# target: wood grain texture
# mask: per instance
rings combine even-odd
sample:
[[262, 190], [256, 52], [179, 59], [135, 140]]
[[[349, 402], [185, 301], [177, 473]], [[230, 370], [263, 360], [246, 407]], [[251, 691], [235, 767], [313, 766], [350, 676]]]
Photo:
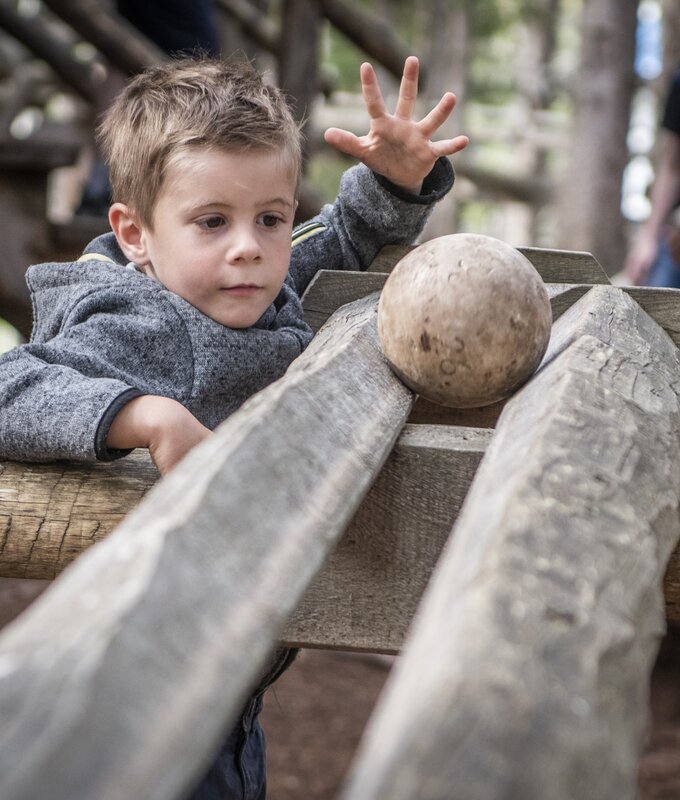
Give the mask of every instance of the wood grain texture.
[[[490, 438], [491, 430], [443, 426], [406, 425], [379, 475], [360, 506], [348, 528], [282, 634], [285, 642], [296, 646], [398, 652], [408, 626]], [[159, 478], [146, 453], [135, 453], [126, 459], [109, 464], [89, 465], [58, 464], [32, 465], [13, 463], [0, 464], [0, 526], [5, 526], [5, 538], [0, 543], [0, 577], [54, 578], [77, 556], [113, 531]]]
[[148, 494], [139, 506], [112, 535], [80, 557], [0, 638], [0, 796], [5, 800], [165, 800], [182, 797], [200, 774], [271, 656], [284, 624], [349, 521], [389, 453], [414, 400], [381, 358], [375, 323], [376, 298], [342, 309], [282, 378], [249, 401]]
[[409, 625], [491, 436], [491, 431], [472, 428], [407, 425], [381, 472], [325, 566], [291, 618], [283, 634], [284, 641], [294, 645], [380, 652], [398, 652]]
[[107, 536], [140, 501], [157, 480], [159, 476], [146, 451], [136, 451], [124, 459], [110, 463], [82, 464], [69, 463], [33, 464], [13, 462], [0, 463], [0, 577], [11, 578], [53, 579], [83, 551]]
[[[585, 252], [526, 247], [516, 248], [529, 259], [546, 283], [558, 283], [609, 284], [609, 280], [603, 268], [592, 254]], [[369, 271], [389, 273], [400, 259], [415, 247], [411, 245], [391, 245], [382, 249], [369, 268]]]
[[593, 289], [556, 323], [551, 353], [535, 378], [507, 404], [416, 617], [413, 629], [368, 730], [342, 799], [439, 800], [538, 800], [635, 798], [637, 764], [647, 721], [649, 676], [664, 625], [660, 578], [680, 531], [678, 509], [680, 486], [680, 364], [672, 341], [625, 293], [613, 288]]

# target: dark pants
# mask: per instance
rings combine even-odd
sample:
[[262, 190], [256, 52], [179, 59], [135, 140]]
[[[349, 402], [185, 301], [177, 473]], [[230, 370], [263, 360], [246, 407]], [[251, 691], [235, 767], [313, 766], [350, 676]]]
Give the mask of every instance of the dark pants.
[[264, 736], [257, 717], [262, 709], [262, 700], [261, 695], [250, 700], [241, 718], [224, 742], [214, 762], [199, 784], [189, 796], [187, 800], [266, 800], [266, 757]]
[[258, 720], [263, 704], [263, 694], [288, 668], [295, 659], [299, 650], [281, 647], [274, 654], [260, 681], [256, 694], [247, 704], [238, 723], [228, 735], [210, 769], [186, 800], [266, 800], [266, 753], [264, 736]]

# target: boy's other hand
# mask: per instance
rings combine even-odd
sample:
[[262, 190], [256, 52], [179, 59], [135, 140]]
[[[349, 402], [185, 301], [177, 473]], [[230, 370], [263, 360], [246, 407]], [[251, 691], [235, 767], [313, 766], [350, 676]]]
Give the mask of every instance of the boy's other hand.
[[170, 398], [160, 396], [146, 395], [132, 400], [124, 406], [114, 419], [107, 437], [107, 446], [117, 449], [126, 449], [140, 447], [148, 448], [152, 459], [162, 476], [166, 475], [191, 449], [213, 433], [204, 426], [180, 403]]
[[433, 109], [418, 123], [412, 119], [417, 101], [419, 61], [414, 55], [406, 59], [395, 114], [388, 113], [375, 73], [371, 65], [367, 63], [362, 64], [360, 71], [363, 97], [371, 121], [369, 133], [360, 137], [346, 130], [330, 127], [325, 134], [325, 139], [333, 147], [361, 161], [373, 171], [382, 175], [396, 185], [415, 194], [420, 193], [423, 179], [428, 175], [439, 157], [452, 155], [466, 147], [469, 141], [465, 135], [434, 142], [430, 139], [449, 117], [456, 103], [456, 96], [448, 91]]

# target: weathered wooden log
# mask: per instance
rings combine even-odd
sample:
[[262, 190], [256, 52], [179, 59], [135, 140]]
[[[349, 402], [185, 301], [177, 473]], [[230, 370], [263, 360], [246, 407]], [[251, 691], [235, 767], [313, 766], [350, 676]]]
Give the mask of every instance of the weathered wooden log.
[[[391, 452], [384, 467], [350, 523], [345, 534], [281, 635], [284, 641], [297, 646], [371, 650], [375, 652], [397, 652], [492, 433], [472, 428], [407, 425]], [[158, 473], [145, 452], [108, 465], [0, 463], [0, 578], [53, 579], [80, 554], [111, 533], [158, 479]]]
[[636, 797], [636, 770], [647, 718], [649, 676], [664, 623], [660, 586], [666, 562], [680, 532], [678, 512], [680, 485], [680, 364], [676, 348], [665, 333], [621, 289], [595, 287], [556, 322], [545, 366], [506, 406], [416, 618], [413, 631], [372, 722], [343, 798], [409, 800], [574, 799], [605, 800]]
[[342, 311], [323, 329], [286, 375], [247, 403], [149, 493], [137, 510], [109, 537], [79, 558], [0, 638], [0, 795], [5, 800], [112, 800], [181, 798], [200, 774], [259, 676], [289, 616], [348, 522], [391, 449], [412, 405], [412, 395], [395, 377], [380, 354], [376, 325], [377, 301], [375, 296]]
[[69, 47], [56, 37], [51, 29], [39, 15], [29, 18], [17, 12], [15, 4], [6, 0], [0, 0], [0, 27], [17, 40], [35, 55], [47, 62], [58, 77], [85, 99], [93, 103], [96, 98], [97, 88], [91, 67], [78, 62], [73, 56]]
[[45, 4], [58, 16], [105, 56], [108, 61], [125, 74], [135, 74], [148, 66], [160, 63], [168, 57], [163, 51], [123, 17], [96, 0], [45, 0]]
[[271, 54], [278, 55], [280, 47], [280, 38], [281, 34], [279, 26], [262, 12], [248, 0], [217, 0], [217, 7], [226, 14], [241, 27], [242, 31], [260, 48]]

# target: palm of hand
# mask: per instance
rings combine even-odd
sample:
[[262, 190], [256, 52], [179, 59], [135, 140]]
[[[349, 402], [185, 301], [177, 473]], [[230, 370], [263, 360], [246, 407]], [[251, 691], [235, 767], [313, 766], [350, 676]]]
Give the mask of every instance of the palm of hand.
[[326, 139], [329, 144], [361, 161], [372, 170], [384, 176], [394, 183], [416, 193], [420, 191], [422, 181], [431, 170], [437, 158], [457, 152], [467, 146], [468, 140], [464, 135], [434, 143], [431, 138], [446, 120], [455, 106], [456, 98], [451, 92], [446, 93], [435, 107], [419, 122], [412, 120], [417, 98], [418, 60], [413, 56], [406, 61], [395, 113], [389, 115], [372, 66], [363, 63], [361, 70], [362, 92], [371, 121], [369, 133], [363, 136], [357, 136], [348, 131], [332, 128], [326, 132]]

